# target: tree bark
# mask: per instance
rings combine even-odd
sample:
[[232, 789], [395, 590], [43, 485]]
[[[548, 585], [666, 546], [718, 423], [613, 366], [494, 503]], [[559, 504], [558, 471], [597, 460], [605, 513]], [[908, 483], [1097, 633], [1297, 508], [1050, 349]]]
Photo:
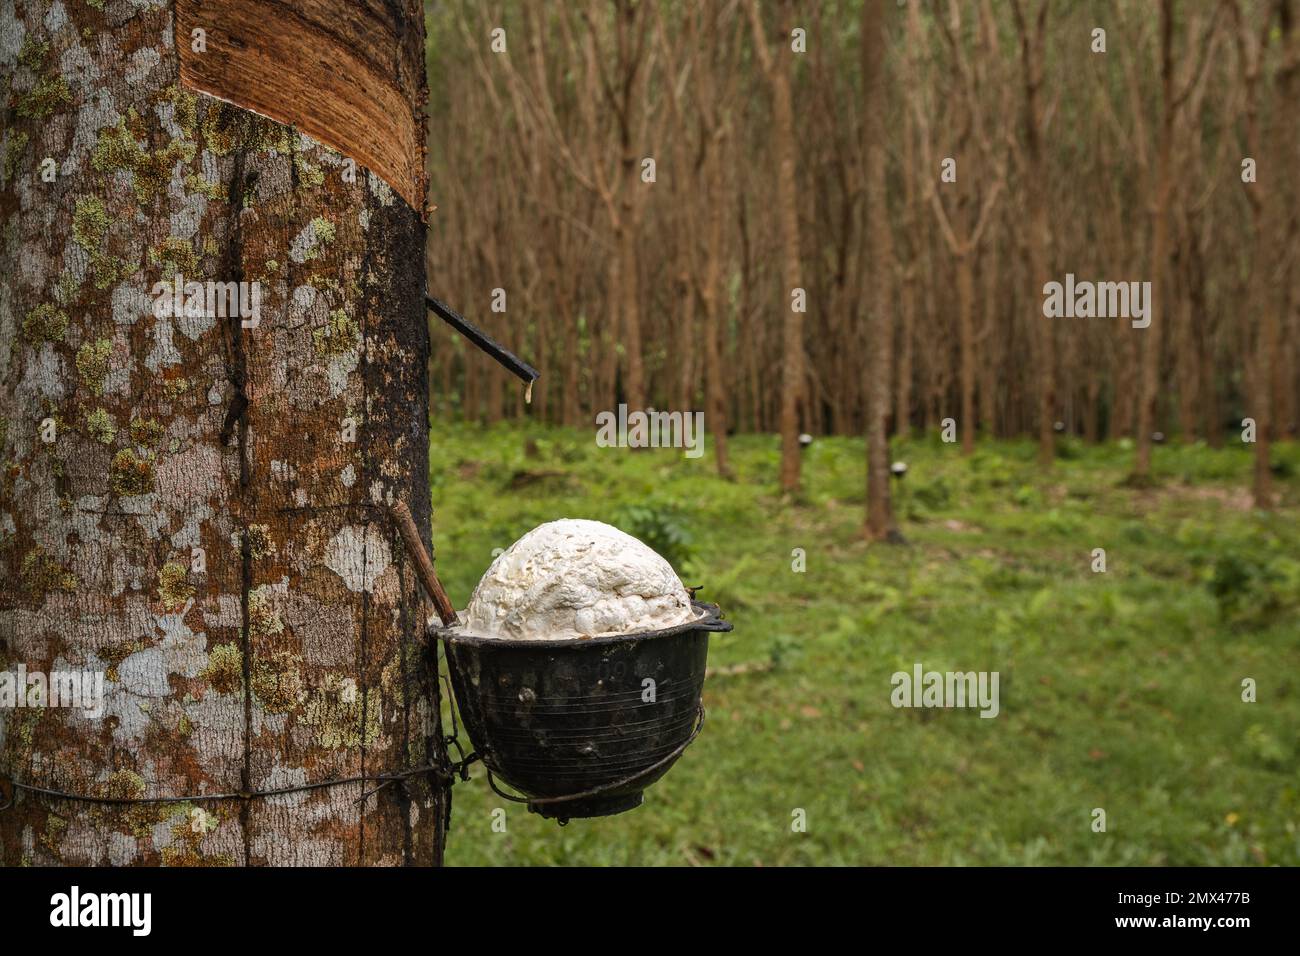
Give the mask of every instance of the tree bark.
[[[361, 800], [380, 774], [443, 761], [435, 662], [425, 650], [423, 609], [412, 566], [386, 516], [386, 505], [402, 499], [427, 526], [428, 335], [423, 306], [423, 14], [418, 2], [305, 1], [286, 17], [235, 22], [255, 6], [182, 2], [22, 7], [0, 29], [49, 47], [44, 56], [16, 67], [9, 43], [1, 54], [15, 94], [54, 90], [36, 110], [7, 114], [5, 135], [27, 141], [0, 195], [5, 231], [0, 279], [0, 413], [6, 469], [0, 489], [0, 664], [10, 669], [102, 672], [105, 710], [98, 720], [63, 706], [0, 711], [0, 772], [13, 779], [78, 795], [136, 798], [255, 792], [357, 776], [369, 779], [265, 798], [105, 806], [19, 791], [14, 807], [0, 812], [0, 861], [7, 865], [361, 865], [441, 862], [445, 794], [422, 774]], [[260, 322], [245, 328], [237, 315], [160, 315], [157, 285], [181, 274], [186, 282], [246, 282], [260, 290]], [[330, 116], [327, 71], [338, 74], [339, 97], [357, 83], [400, 129], [402, 148], [361, 143], [381, 127]], [[279, 123], [234, 104], [261, 95], [284, 109]], [[55, 182], [42, 181], [38, 166], [47, 155], [59, 166]], [[207, 52], [193, 50], [191, 29], [205, 28]], [[195, 92], [230, 78], [244, 89]]]

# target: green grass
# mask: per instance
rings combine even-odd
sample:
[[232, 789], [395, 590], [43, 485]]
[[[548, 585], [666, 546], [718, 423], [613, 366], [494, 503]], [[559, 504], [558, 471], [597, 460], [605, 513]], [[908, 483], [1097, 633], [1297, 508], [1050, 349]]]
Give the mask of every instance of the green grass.
[[[1300, 447], [1278, 446], [1284, 508], [1269, 516], [1249, 509], [1250, 453], [1244, 449], [1156, 448], [1156, 489], [1141, 492], [1122, 487], [1132, 452], [1069, 442], [1050, 477], [1039, 476], [1030, 443], [986, 443], [968, 460], [954, 446], [920, 438], [892, 450], [912, 466], [896, 503], [908, 546], [869, 545], [862, 540], [864, 450], [861, 440], [820, 439], [805, 452], [803, 500], [785, 504], [775, 492], [779, 442], [768, 435], [732, 439], [735, 482], [715, 477], [711, 451], [696, 461], [670, 450], [596, 448], [592, 432], [512, 426], [440, 425], [432, 434], [431, 467], [439, 574], [461, 607], [494, 554], [543, 521], [569, 516], [611, 521], [671, 552], [681, 577], [722, 606], [736, 631], [711, 639], [710, 666], [766, 665], [706, 682], [707, 727], [674, 768], [632, 813], [559, 827], [491, 794], [481, 768], [457, 787], [447, 858], [454, 865], [1096, 864], [1101, 865], [1300, 864], [1300, 523]], [[928, 670], [999, 671], [1002, 714], [981, 720], [973, 710], [894, 709], [889, 676], [918, 662]], [[492, 832], [493, 808], [507, 807], [507, 833]], [[1107, 573], [1090, 571], [1092, 549], [1106, 549]], [[1246, 676], [1258, 682], [1258, 703], [1240, 700]], [[1092, 832], [1092, 810], [1106, 810], [1107, 833]], [[791, 571], [794, 548], [806, 550], [807, 572]], [[794, 809], [806, 811], [807, 831], [791, 832]]]

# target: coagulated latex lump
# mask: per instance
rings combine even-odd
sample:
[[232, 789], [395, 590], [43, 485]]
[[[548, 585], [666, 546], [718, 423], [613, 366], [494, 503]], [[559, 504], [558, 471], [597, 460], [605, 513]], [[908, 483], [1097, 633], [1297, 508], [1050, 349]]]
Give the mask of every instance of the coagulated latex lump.
[[465, 615], [464, 630], [480, 636], [519, 639], [561, 639], [619, 635], [666, 628], [688, 622], [694, 615], [689, 594], [667, 561], [642, 542], [608, 524], [583, 519], [565, 519], [545, 523], [522, 537], [495, 560], [476, 587]]

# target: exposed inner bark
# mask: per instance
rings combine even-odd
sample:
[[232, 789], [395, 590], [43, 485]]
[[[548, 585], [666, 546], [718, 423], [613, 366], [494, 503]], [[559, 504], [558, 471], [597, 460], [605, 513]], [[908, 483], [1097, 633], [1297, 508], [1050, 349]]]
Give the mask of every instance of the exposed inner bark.
[[[412, 0], [175, 0], [181, 83], [296, 127], [375, 172], [423, 216], [426, 187], [424, 155], [424, 113], [425, 91], [422, 8]], [[195, 52], [192, 41], [195, 28], [206, 30], [206, 52]]]

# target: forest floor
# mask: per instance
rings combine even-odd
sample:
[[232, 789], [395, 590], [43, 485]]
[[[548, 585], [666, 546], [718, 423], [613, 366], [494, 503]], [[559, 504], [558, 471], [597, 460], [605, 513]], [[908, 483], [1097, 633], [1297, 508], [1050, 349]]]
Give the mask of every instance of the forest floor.
[[[1133, 452], [1117, 445], [1091, 448], [1068, 439], [1052, 475], [1040, 477], [1028, 442], [985, 442], [970, 459], [933, 438], [894, 443], [893, 455], [911, 465], [896, 504], [907, 546], [863, 542], [864, 452], [862, 440], [820, 438], [804, 454], [804, 499], [784, 505], [776, 492], [778, 439], [743, 435], [730, 441], [736, 481], [716, 477], [711, 450], [694, 461], [671, 449], [597, 448], [591, 431], [439, 424], [432, 437], [434, 535], [440, 576], [460, 608], [494, 555], [540, 522], [582, 516], [616, 524], [662, 552], [703, 599], [720, 603], [736, 630], [711, 638], [707, 728], [634, 812], [559, 827], [491, 794], [481, 767], [457, 787], [446, 861], [454, 865], [1098, 864], [1103, 865], [1300, 865], [1300, 446], [1275, 447], [1284, 506], [1271, 516], [1249, 508], [1249, 448], [1157, 447], [1157, 488], [1137, 492], [1122, 486]], [[919, 663], [928, 671], [998, 671], [1001, 713], [982, 720], [974, 709], [894, 709], [890, 675]], [[1257, 681], [1257, 703], [1242, 702], [1244, 677]], [[496, 807], [507, 807], [506, 833], [492, 829]], [[1106, 573], [1091, 570], [1096, 547], [1106, 549]], [[794, 548], [806, 552], [806, 572], [792, 571]], [[806, 832], [791, 831], [796, 809], [806, 813]], [[1094, 832], [1095, 807], [1105, 810], [1106, 832]]]

